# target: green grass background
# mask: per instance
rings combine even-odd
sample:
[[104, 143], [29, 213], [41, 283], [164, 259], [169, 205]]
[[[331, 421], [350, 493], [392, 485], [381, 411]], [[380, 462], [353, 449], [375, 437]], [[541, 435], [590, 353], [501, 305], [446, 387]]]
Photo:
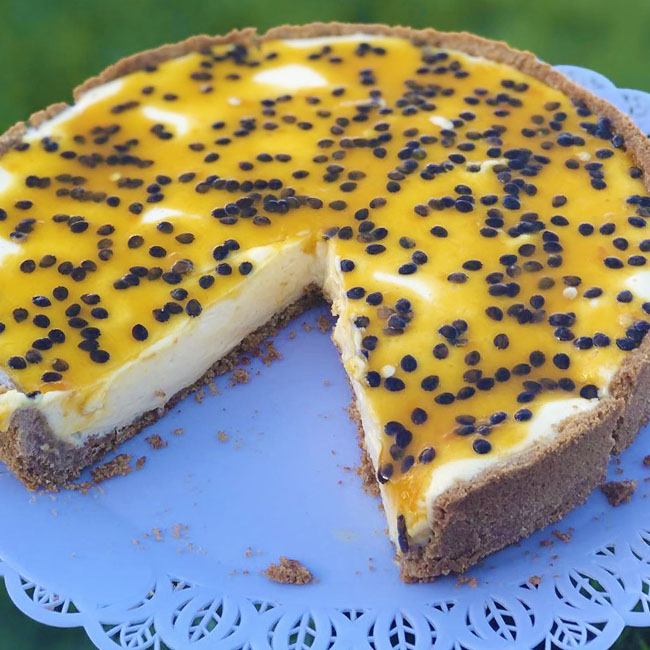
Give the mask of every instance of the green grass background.
[[[72, 88], [122, 56], [198, 33], [222, 33], [236, 27], [253, 25], [263, 29], [279, 24], [327, 20], [392, 23], [449, 30], [467, 30], [493, 38], [506, 40], [515, 47], [531, 50], [548, 62], [580, 65], [600, 71], [618, 85], [650, 91], [650, 0], [410, 0], [157, 0], [0, 0], [0, 131], [51, 102], [70, 100]], [[0, 650], [84, 650], [92, 647], [82, 631], [50, 629], [33, 622], [15, 610], [0, 583]], [[615, 650], [650, 650], [650, 631], [626, 629]]]

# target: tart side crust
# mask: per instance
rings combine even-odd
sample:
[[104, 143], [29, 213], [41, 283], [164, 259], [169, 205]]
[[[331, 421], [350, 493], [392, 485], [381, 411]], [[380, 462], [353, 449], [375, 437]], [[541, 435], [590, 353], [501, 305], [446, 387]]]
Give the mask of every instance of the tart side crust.
[[[608, 397], [603, 398], [596, 409], [564, 421], [550, 444], [539, 445], [482, 474], [472, 482], [460, 483], [436, 498], [431, 539], [425, 547], [410, 550], [401, 557], [403, 579], [409, 581], [429, 580], [437, 575], [464, 570], [484, 556], [531, 533], [535, 529], [555, 521], [579, 503], [602, 481], [610, 453], [620, 451], [631, 443], [639, 429], [650, 418], [650, 404], [646, 403], [650, 388], [650, 338], [626, 357], [612, 380]], [[135, 54], [119, 61], [74, 90], [75, 101], [90, 89], [131, 72], [217, 44], [234, 43], [250, 44], [277, 38], [302, 38], [359, 33], [401, 37], [418, 44], [453, 49], [509, 65], [538, 79], [589, 107], [595, 114], [611, 119], [614, 131], [625, 138], [626, 149], [641, 168], [650, 171], [650, 143], [632, 121], [612, 105], [574, 83], [529, 52], [516, 50], [503, 43], [464, 33], [441, 32], [431, 29], [417, 30], [406, 27], [371, 24], [317, 23], [306, 25], [277, 27], [260, 36], [254, 29], [236, 30], [224, 36], [195, 36], [184, 41]], [[0, 457], [30, 487], [56, 487], [77, 476], [82, 469], [156, 419], [191, 390], [234, 366], [237, 355], [255, 345], [249, 339], [268, 335], [269, 330], [281, 325], [317, 301], [321, 291], [318, 287], [252, 335], [209, 370], [196, 384], [177, 393], [164, 408], [144, 414], [125, 429], [92, 440], [74, 452], [55, 438], [43, 418], [34, 408], [15, 413], [9, 431], [0, 437]], [[0, 156], [24, 136], [28, 124], [19, 122], [0, 137]], [[68, 107], [60, 102], [30, 116], [29, 126], [38, 126]], [[374, 479], [372, 464], [364, 451], [361, 474], [369, 487]], [[650, 180], [646, 173], [643, 184], [650, 192]]]

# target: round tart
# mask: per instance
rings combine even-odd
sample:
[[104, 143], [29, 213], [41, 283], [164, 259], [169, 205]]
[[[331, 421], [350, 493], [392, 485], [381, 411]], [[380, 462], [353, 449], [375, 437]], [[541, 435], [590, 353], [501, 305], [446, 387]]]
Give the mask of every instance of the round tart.
[[482, 557], [561, 517], [601, 483], [610, 454], [627, 446], [648, 416], [647, 334], [650, 309], [648, 162], [648, 141], [627, 118], [528, 53], [471, 35], [370, 25], [316, 24], [275, 29], [262, 36], [249, 29], [220, 37], [201, 36], [126, 58], [76, 89], [74, 106], [54, 105], [9, 130], [0, 141], [0, 369], [0, 456], [27, 486], [57, 487], [159, 416], [194, 385], [233, 367], [238, 354], [322, 296], [338, 318], [333, 336], [350, 380], [364, 453], [364, 476], [380, 491], [405, 581], [427, 580], [450, 571], [462, 571]]

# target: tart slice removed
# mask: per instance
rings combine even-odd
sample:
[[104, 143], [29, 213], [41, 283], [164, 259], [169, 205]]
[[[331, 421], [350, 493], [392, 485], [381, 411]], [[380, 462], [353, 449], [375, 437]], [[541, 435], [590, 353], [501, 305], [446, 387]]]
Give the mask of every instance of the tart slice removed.
[[648, 268], [650, 201], [644, 173], [650, 162], [648, 140], [626, 117], [529, 54], [472, 35], [368, 25], [319, 24], [275, 29], [261, 37], [250, 29], [219, 37], [201, 36], [124, 59], [76, 89], [74, 105], [54, 105], [9, 130], [0, 141], [0, 457], [28, 487], [58, 487], [159, 416], [191, 387], [232, 366], [235, 352], [257, 343], [270, 326], [284, 322], [323, 296], [338, 319], [333, 335], [353, 390], [368, 483], [378, 486], [405, 581], [420, 581], [469, 567], [483, 557], [562, 517], [601, 483], [610, 454], [627, 446], [648, 417], [650, 277]]

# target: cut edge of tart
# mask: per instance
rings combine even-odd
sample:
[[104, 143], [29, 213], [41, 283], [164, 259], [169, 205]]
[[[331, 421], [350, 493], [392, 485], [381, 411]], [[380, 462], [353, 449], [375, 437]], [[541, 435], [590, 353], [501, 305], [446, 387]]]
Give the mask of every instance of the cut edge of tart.
[[[293, 251], [284, 264], [295, 264], [299, 271], [277, 305], [266, 305], [266, 311], [248, 319], [246, 329], [233, 339], [223, 341], [220, 356], [185, 383], [162, 395], [160, 404], [128, 424], [98, 435], [86, 434], [80, 442], [56, 436], [39, 406], [30, 406], [26, 399], [45, 399], [14, 390], [17, 407], [6, 407], [10, 420], [0, 439], [0, 456], [28, 487], [57, 487], [76, 477], [88, 465], [159, 417], [192, 388], [233, 367], [240, 353], [257, 345], [262, 338], [319, 299], [321, 288], [340, 317], [333, 336], [345, 363], [355, 395], [355, 412], [363, 451], [363, 477], [368, 486], [377, 484], [384, 497], [391, 535], [397, 547], [404, 580], [420, 582], [451, 571], [461, 572], [487, 555], [555, 521], [584, 500], [602, 482], [610, 453], [626, 448], [650, 414], [646, 401], [650, 386], [649, 343], [642, 337], [617, 365], [604, 390], [593, 395], [588, 407], [579, 407], [575, 415], [549, 411], [554, 401], [544, 403], [549, 417], [537, 421], [537, 439], [480, 467], [474, 464], [467, 473], [452, 473], [438, 490], [426, 490], [424, 528], [410, 527], [385, 492], [391, 477], [381, 470], [385, 418], [377, 418], [358, 369], [358, 332], [352, 330], [350, 299], [358, 299], [344, 287], [343, 274], [335, 271], [341, 260], [314, 238], [305, 235], [286, 245]], [[125, 58], [74, 90], [76, 103], [94, 89], [136, 71], [215, 46], [256, 45], [274, 40], [353, 36], [397, 37], [418, 45], [440, 48], [504, 64], [546, 84], [610, 123], [607, 131], [622, 138], [627, 152], [641, 170], [650, 169], [650, 145], [632, 121], [607, 102], [591, 94], [530, 54], [512, 49], [508, 45], [468, 34], [362, 24], [319, 23], [310, 25], [277, 27], [260, 37], [252, 28], [217, 37], [199, 36]], [[26, 124], [18, 123], [0, 138], [0, 156], [15, 147], [29, 132]], [[30, 129], [40, 129], [68, 108], [66, 104], [55, 104], [29, 117]], [[278, 266], [267, 283], [289, 275], [278, 255], [263, 248], [258, 263]], [[451, 346], [458, 345], [460, 325], [453, 332], [439, 330]], [[262, 279], [255, 290], [258, 298], [269, 288]], [[389, 435], [396, 435], [406, 428], [398, 422]], [[385, 371], [378, 382], [393, 377], [394, 369]], [[394, 459], [403, 461], [403, 453], [396, 449]], [[364, 343], [368, 352], [378, 341]], [[486, 428], [480, 440], [487, 440], [490, 431]]]

